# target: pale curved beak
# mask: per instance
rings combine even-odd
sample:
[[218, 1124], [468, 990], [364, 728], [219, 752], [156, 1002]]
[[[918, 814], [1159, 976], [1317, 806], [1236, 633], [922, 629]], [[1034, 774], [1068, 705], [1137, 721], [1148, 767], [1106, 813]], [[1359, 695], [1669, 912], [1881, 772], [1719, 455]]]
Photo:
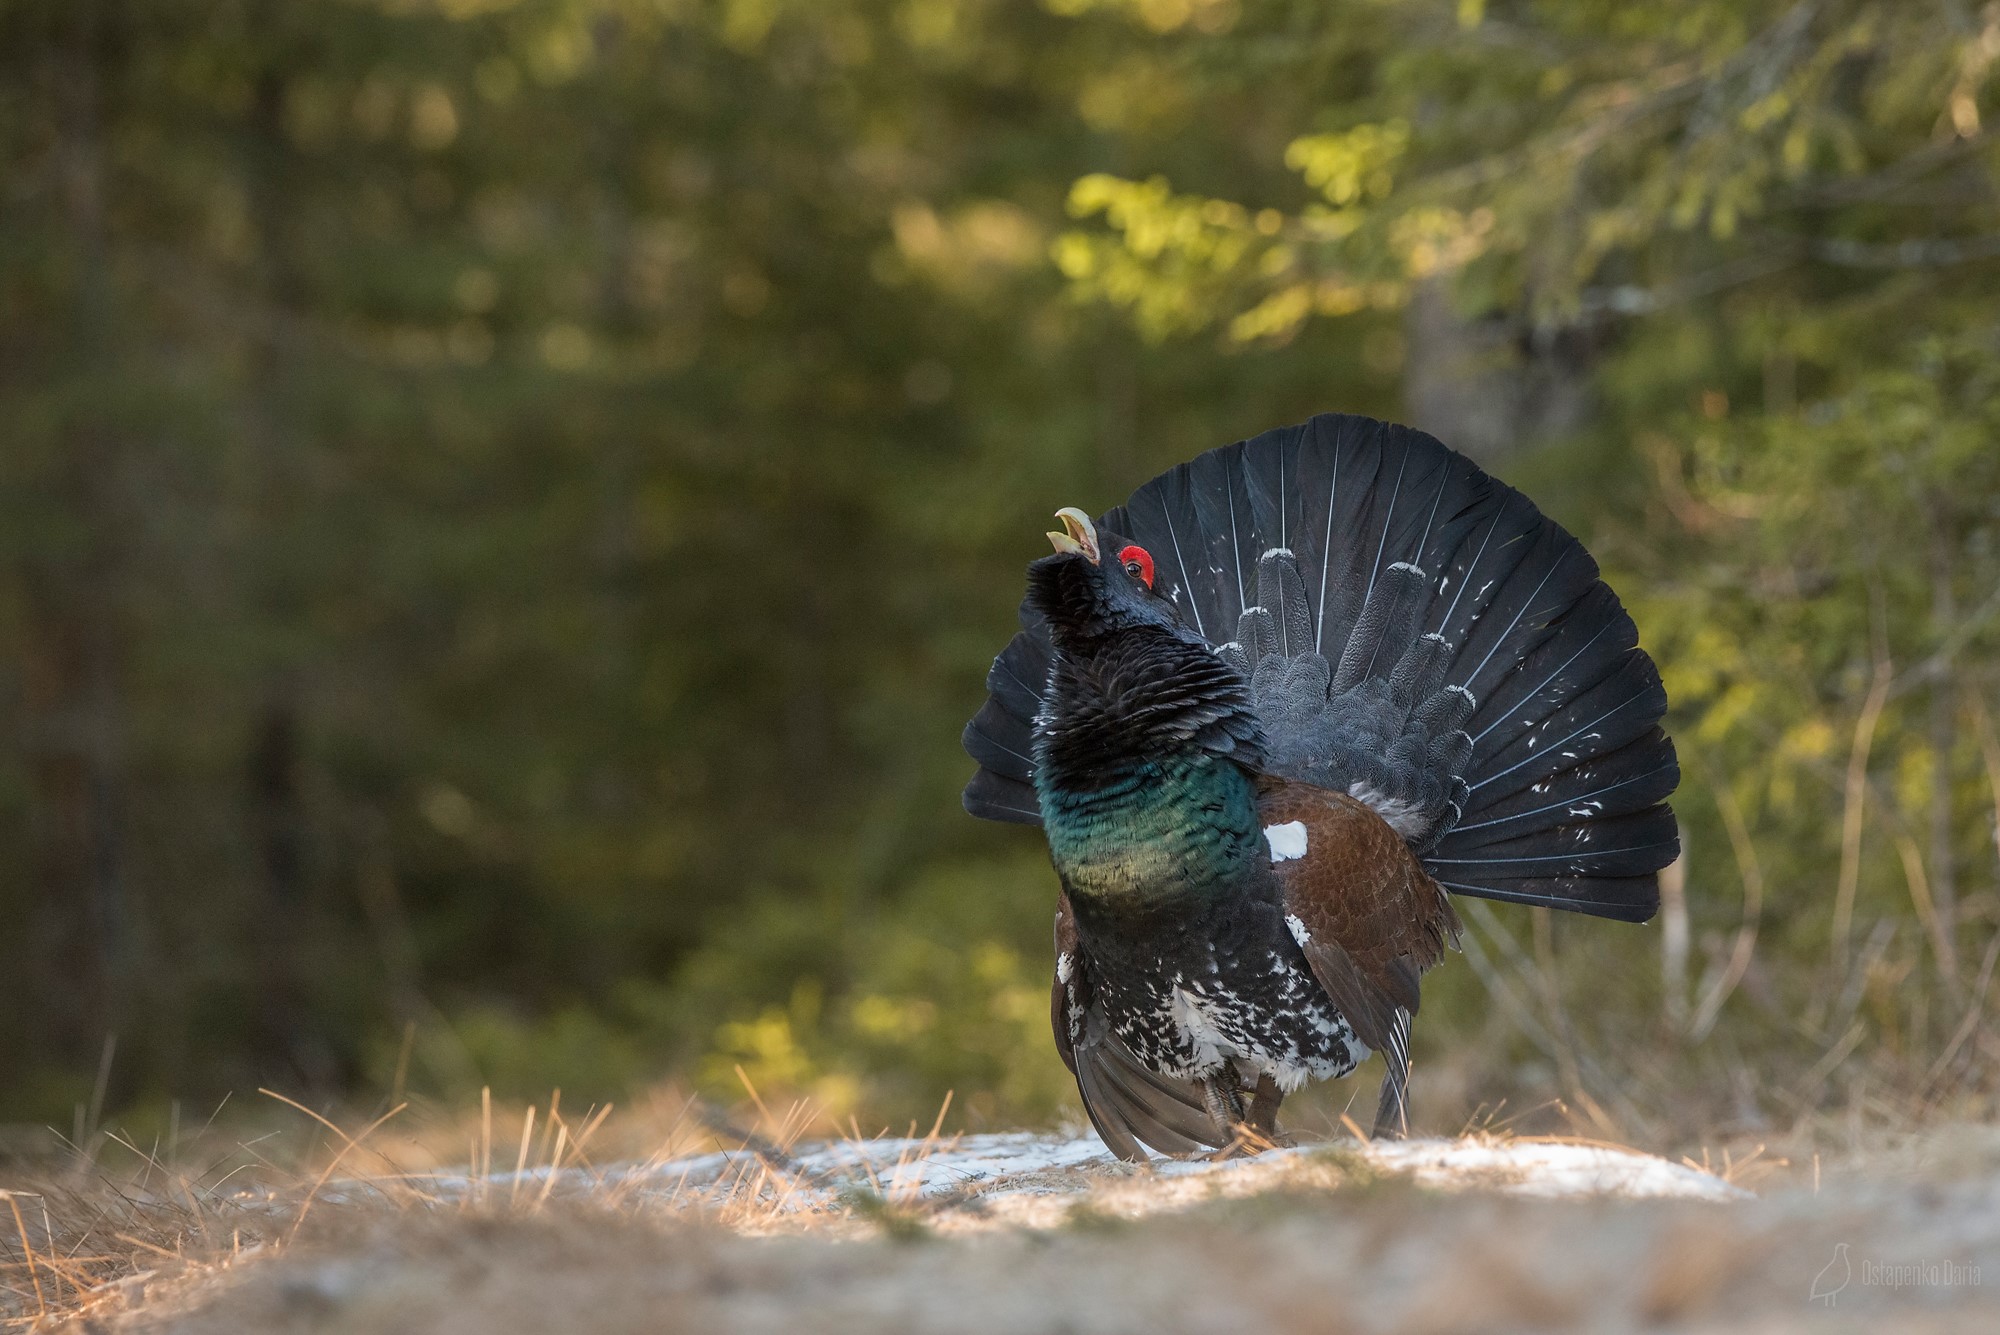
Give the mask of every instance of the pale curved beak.
[[1065, 507], [1057, 512], [1056, 516], [1064, 525], [1064, 532], [1050, 532], [1046, 535], [1057, 553], [1074, 553], [1082, 555], [1093, 564], [1100, 563], [1100, 552], [1093, 522], [1083, 511], [1073, 507]]

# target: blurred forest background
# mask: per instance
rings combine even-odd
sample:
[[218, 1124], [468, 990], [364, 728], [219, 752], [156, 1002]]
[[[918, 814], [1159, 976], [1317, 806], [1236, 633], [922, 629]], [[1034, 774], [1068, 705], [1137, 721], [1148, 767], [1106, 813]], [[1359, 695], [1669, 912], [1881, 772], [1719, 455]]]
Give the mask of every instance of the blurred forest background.
[[283, 0], [3, 0], [0, 55], [0, 1122], [69, 1121], [117, 1037], [106, 1098], [134, 1114], [263, 1084], [322, 1099], [405, 1085], [436, 1097], [614, 1097], [672, 1077], [729, 1097], [739, 1079], [887, 1121], [930, 1112], [954, 1088], [956, 1125], [1046, 1120], [1074, 1099], [1046, 1031], [1052, 877], [1036, 834], [965, 818], [958, 741], [1057, 505], [1106, 506], [1198, 450], [1332, 408], [1414, 421], [1526, 488], [1593, 547], [1665, 670], [1687, 779], [1677, 802], [1688, 844], [1658, 923], [1639, 929], [1470, 903], [1468, 951], [1434, 975], [1418, 1034], [1419, 1115], [1446, 1130], [1480, 1102], [1562, 1099], [1625, 1136], [1990, 1111], [2000, 1039], [1988, 1025], [2000, 917], [2000, 271], [1999, 6], [1962, 0]]

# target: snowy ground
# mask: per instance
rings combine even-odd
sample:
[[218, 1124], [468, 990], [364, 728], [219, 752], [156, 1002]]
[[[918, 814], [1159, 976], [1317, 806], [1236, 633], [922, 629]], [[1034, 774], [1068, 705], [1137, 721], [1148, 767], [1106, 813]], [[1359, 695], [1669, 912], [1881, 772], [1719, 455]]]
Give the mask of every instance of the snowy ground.
[[[611, 1189], [687, 1210], [732, 1203], [731, 1222], [741, 1231], [764, 1233], [814, 1226], [826, 1216], [850, 1214], [858, 1192], [892, 1205], [918, 1209], [942, 1231], [962, 1231], [1001, 1226], [1055, 1227], [1080, 1206], [1126, 1219], [1172, 1211], [1205, 1201], [1255, 1195], [1314, 1175], [1405, 1179], [1417, 1186], [1441, 1190], [1482, 1190], [1552, 1199], [1603, 1196], [1721, 1201], [1745, 1198], [1747, 1194], [1708, 1172], [1615, 1147], [1553, 1140], [1418, 1140], [1279, 1149], [1251, 1158], [1157, 1162], [1149, 1168], [1120, 1164], [1093, 1135], [1057, 1136], [1015, 1132], [939, 1139], [892, 1138], [807, 1145], [778, 1160], [734, 1150], [588, 1174], [566, 1169], [553, 1186], [558, 1191]], [[432, 1189], [446, 1196], [481, 1190], [471, 1178], [438, 1178]], [[487, 1192], [517, 1193], [513, 1174], [487, 1184]], [[538, 1193], [549, 1185], [546, 1172], [525, 1175], [525, 1188]], [[742, 1209], [746, 1190], [770, 1208]]]
[[762, 1157], [734, 1151], [589, 1172], [411, 1179], [404, 1198], [380, 1186], [335, 1185], [296, 1244], [176, 1278], [141, 1283], [91, 1316], [93, 1335], [527, 1335], [749, 1332], [1345, 1331], [1560, 1330], [2000, 1330], [2000, 1137], [1985, 1138], [1868, 1174], [1833, 1174], [1822, 1189], [1795, 1173], [1754, 1195], [1695, 1168], [1610, 1147], [1563, 1141], [1473, 1140], [1311, 1146], [1222, 1163], [1116, 1164], [1091, 1137], [1016, 1135], [830, 1143]]

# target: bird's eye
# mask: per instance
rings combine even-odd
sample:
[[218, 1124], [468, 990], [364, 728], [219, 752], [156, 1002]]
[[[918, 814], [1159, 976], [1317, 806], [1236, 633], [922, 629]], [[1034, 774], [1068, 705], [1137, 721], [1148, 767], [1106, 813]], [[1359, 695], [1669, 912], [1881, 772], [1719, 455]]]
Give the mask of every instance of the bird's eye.
[[1155, 573], [1153, 558], [1144, 548], [1134, 545], [1124, 548], [1119, 554], [1120, 563], [1128, 576], [1142, 583], [1150, 590], [1154, 585]]

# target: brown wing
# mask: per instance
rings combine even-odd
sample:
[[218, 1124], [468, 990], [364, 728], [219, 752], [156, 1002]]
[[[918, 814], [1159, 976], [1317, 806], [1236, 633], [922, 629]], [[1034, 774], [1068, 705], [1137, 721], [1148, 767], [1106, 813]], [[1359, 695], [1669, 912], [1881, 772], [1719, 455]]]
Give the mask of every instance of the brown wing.
[[1059, 1053], [1076, 1079], [1087, 1114], [1106, 1145], [1120, 1158], [1140, 1163], [1149, 1159], [1140, 1143], [1166, 1154], [1185, 1155], [1224, 1144], [1209, 1114], [1200, 1088], [1193, 1083], [1147, 1071], [1111, 1031], [1101, 1003], [1096, 995], [1089, 954], [1082, 948], [1066, 893], [1059, 900], [1055, 929], [1057, 964], [1051, 999], [1052, 1024]]
[[1260, 818], [1272, 847], [1273, 867], [1281, 883], [1289, 924], [1318, 980], [1368, 1047], [1404, 1062], [1408, 1018], [1418, 1010], [1420, 974], [1438, 962], [1461, 928], [1447, 897], [1402, 838], [1374, 809], [1342, 793], [1268, 777], [1260, 790]]

